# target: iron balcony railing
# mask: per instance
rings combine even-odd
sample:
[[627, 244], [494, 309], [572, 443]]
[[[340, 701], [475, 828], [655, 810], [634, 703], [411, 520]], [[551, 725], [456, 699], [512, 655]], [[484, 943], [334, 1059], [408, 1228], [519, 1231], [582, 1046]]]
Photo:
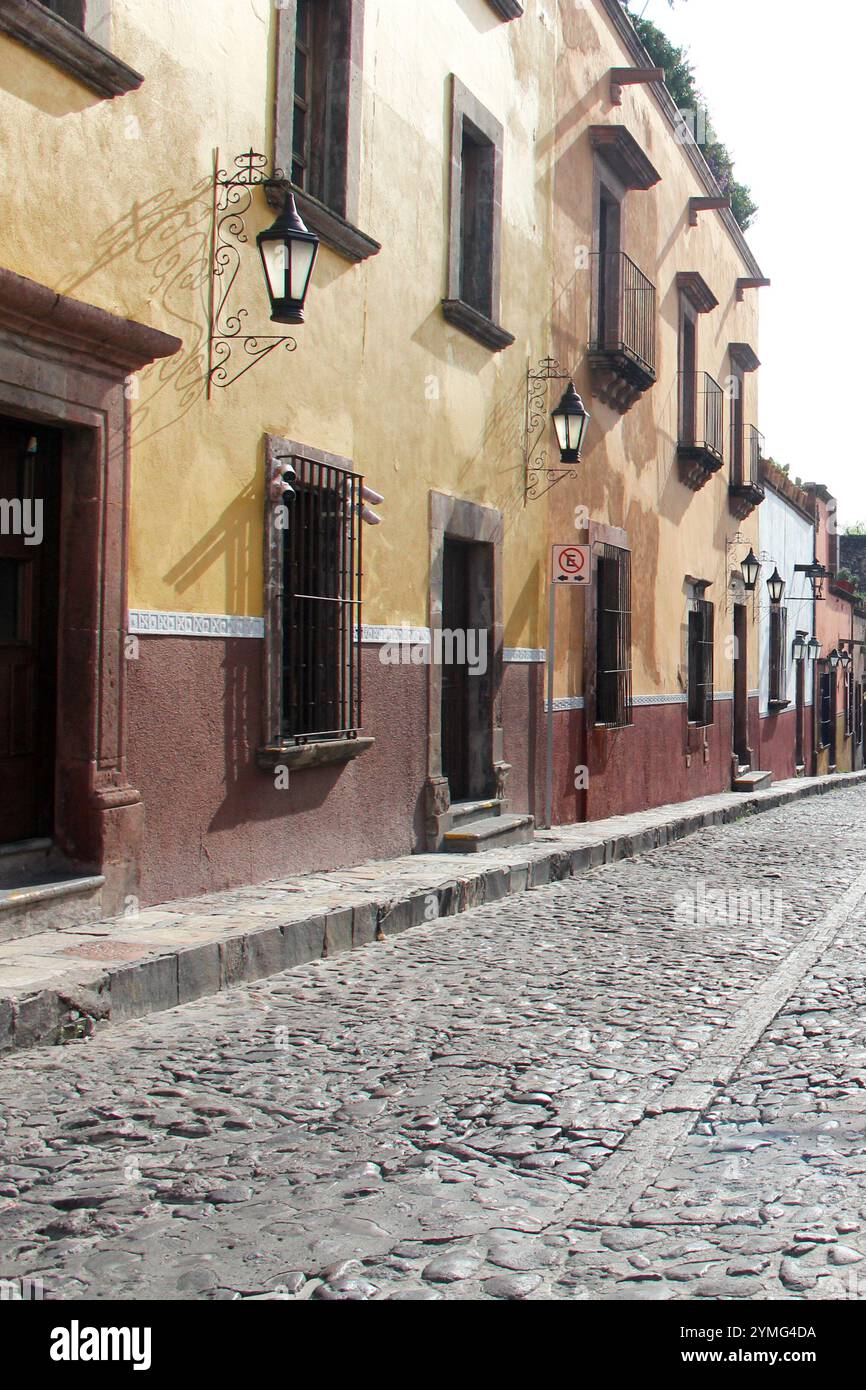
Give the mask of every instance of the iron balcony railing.
[[594, 291], [592, 352], [622, 353], [654, 377], [656, 370], [656, 288], [624, 251], [613, 253], [595, 253], [593, 281]]
[[708, 453], [721, 462], [724, 448], [724, 393], [722, 387], [707, 372], [681, 373], [679, 443], [682, 449], [693, 450], [697, 449]]
[[739, 438], [735, 433], [732, 455], [732, 485], [736, 487], [751, 487], [762, 489], [761, 472], [761, 461], [764, 456], [764, 436], [752, 425], [745, 425]]

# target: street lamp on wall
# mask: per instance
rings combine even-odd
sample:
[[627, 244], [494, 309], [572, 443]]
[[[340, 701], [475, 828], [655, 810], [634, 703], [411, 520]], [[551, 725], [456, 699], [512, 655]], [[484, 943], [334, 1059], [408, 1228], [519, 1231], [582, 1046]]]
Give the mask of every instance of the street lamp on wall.
[[744, 587], [747, 592], [754, 593], [756, 588], [761, 565], [752, 548], [750, 548], [749, 553], [742, 562], [741, 567]]
[[770, 600], [773, 605], [778, 605], [781, 603], [785, 587], [785, 582], [780, 575], [776, 566], [773, 574], [767, 582]]
[[810, 648], [810, 645], [807, 640], [807, 633], [803, 631], [797, 631], [792, 646], [792, 655], [794, 662], [799, 662], [804, 660]]
[[284, 207], [270, 228], [259, 233], [256, 239], [262, 260], [271, 308], [271, 321], [295, 325], [304, 323], [304, 307], [320, 243], [318, 237], [308, 230], [298, 213], [293, 192], [289, 190], [286, 195]]
[[834, 648], [831, 652], [828, 659], [828, 663], [831, 671], [835, 673], [838, 669], [840, 665], [841, 659], [839, 651]]
[[808, 657], [811, 661], [815, 662], [819, 660], [821, 655], [821, 643], [817, 636], [813, 636], [810, 640], [807, 646]]
[[574, 385], [570, 379], [558, 407], [551, 413], [560, 448], [560, 459], [563, 464], [572, 464], [580, 461], [583, 438], [590, 417]]
[[852, 656], [850, 651], [846, 648], [840, 652], [840, 663], [844, 672], [848, 672], [852, 664]]

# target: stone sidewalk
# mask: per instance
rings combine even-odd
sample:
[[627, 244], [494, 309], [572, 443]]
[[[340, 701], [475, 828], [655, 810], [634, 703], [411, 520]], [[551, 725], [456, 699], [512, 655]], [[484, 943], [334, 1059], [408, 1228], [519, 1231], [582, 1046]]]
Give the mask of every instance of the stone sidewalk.
[[169, 902], [125, 917], [50, 931], [0, 945], [0, 1052], [87, 1035], [100, 1023], [139, 1017], [274, 975], [287, 969], [383, 940], [408, 929], [670, 844], [700, 830], [866, 781], [866, 771], [820, 778], [790, 780], [749, 795], [725, 793], [606, 820], [538, 832], [534, 843], [468, 855], [410, 855], [327, 873], [296, 876], [185, 901]]

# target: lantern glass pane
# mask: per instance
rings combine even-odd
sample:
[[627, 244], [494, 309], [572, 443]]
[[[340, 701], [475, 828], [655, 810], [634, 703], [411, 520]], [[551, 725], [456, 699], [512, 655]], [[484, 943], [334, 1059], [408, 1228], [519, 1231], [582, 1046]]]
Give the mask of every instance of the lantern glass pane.
[[261, 243], [262, 256], [271, 296], [275, 300], [286, 298], [286, 290], [287, 250], [285, 242], [276, 240], [266, 240]]
[[288, 297], [301, 302], [305, 299], [311, 276], [317, 247], [315, 242], [304, 240], [292, 240], [291, 245], [291, 275], [288, 290]]
[[559, 445], [561, 450], [565, 450], [571, 447], [569, 443], [569, 417], [562, 412], [555, 412], [553, 418]]

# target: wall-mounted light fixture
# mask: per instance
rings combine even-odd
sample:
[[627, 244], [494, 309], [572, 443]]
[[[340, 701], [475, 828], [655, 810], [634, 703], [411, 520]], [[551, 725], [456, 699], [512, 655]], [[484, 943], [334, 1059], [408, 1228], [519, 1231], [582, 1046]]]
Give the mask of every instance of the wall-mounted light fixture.
[[756, 588], [761, 566], [760, 562], [751, 546], [749, 552], [740, 565], [745, 590], [750, 593], [754, 593]]
[[775, 567], [773, 574], [767, 582], [767, 586], [771, 603], [776, 607], [781, 603], [785, 588], [785, 582], [780, 575], [778, 571], [778, 567]]
[[847, 648], [843, 648], [840, 652], [840, 663], [843, 670], [847, 673], [850, 669], [852, 665], [852, 654]]
[[[542, 497], [562, 479], [578, 477], [575, 466], [580, 460], [580, 452], [590, 417], [574, 386], [571, 373], [563, 369], [555, 359], [549, 357], [541, 360], [536, 367], [527, 369], [524, 430], [524, 504]], [[551, 413], [548, 397], [552, 380], [565, 383], [563, 398]], [[549, 461], [547, 443], [551, 420], [555, 428], [559, 452], [559, 462]]]
[[[244, 333], [249, 313], [247, 307], [230, 308], [229, 299], [242, 264], [242, 252], [248, 241], [244, 219], [252, 206], [253, 190], [284, 181], [281, 170], [269, 174], [267, 157], [252, 150], [236, 157], [230, 170], [221, 169], [217, 152], [214, 171], [208, 377], [207, 395], [210, 399], [214, 387], [226, 388], [278, 347], [295, 352], [298, 342], [292, 337], [266, 333]], [[288, 190], [283, 208], [271, 227], [256, 236], [273, 323], [303, 324], [305, 303], [318, 251], [319, 239], [307, 229], [298, 214], [293, 194]], [[236, 347], [242, 354], [240, 367], [232, 359]]]
[[810, 640], [807, 647], [808, 657], [812, 662], [818, 661], [821, 656], [821, 643], [817, 636], [813, 636]]
[[797, 630], [792, 646], [792, 657], [795, 662], [799, 662], [804, 660], [809, 649], [808, 638], [808, 634], [804, 631]]
[[831, 671], [835, 673], [838, 669], [840, 665], [841, 659], [838, 649], [834, 648], [830, 653], [828, 659], [828, 663]]

